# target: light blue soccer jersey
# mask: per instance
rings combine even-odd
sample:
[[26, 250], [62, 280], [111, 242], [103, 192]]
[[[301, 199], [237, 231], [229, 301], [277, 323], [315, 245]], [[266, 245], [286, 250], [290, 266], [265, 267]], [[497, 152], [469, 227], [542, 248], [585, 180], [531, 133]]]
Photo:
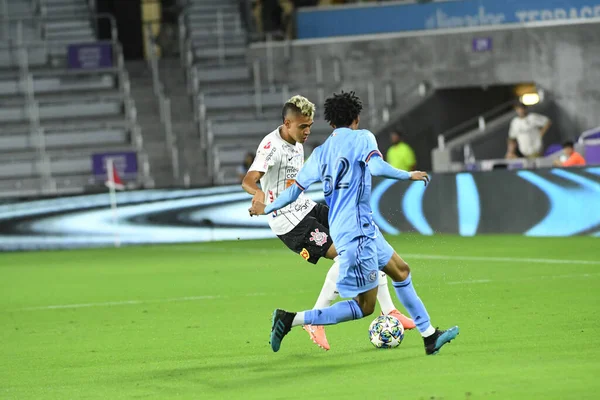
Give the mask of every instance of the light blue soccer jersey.
[[340, 249], [357, 237], [366, 237], [375, 238], [378, 232], [372, 218], [372, 211], [370, 206], [371, 184], [371, 175], [366, 164], [373, 155], [381, 156], [374, 136], [369, 130], [354, 130], [347, 128], [337, 128], [323, 144], [315, 149], [300, 171], [296, 178], [297, 185], [303, 190], [317, 181], [322, 181], [325, 199], [330, 209], [329, 214], [330, 232], [336, 248]]

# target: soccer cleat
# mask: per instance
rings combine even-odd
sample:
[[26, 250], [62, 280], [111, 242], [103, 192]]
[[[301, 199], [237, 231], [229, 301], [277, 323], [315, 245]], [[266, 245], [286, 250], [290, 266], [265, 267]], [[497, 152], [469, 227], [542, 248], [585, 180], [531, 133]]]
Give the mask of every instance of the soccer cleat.
[[281, 342], [285, 336], [291, 329], [294, 318], [296, 314], [279, 309], [276, 309], [272, 315], [272, 328], [270, 338], [270, 344], [273, 351], [276, 352], [280, 349]]
[[[405, 330], [410, 330], [415, 328], [416, 326], [413, 320], [404, 315], [400, 312], [398, 310], [394, 309], [388, 315], [392, 316], [398, 319], [402, 325]], [[384, 315], [383, 313], [380, 315]]]
[[423, 338], [425, 347], [425, 351], [427, 355], [433, 355], [438, 353], [442, 346], [456, 338], [459, 333], [459, 326], [455, 326], [444, 331], [437, 329], [433, 335]]
[[312, 341], [316, 344], [321, 348], [327, 351], [330, 347], [326, 337], [324, 327], [315, 325], [303, 325], [303, 329], [308, 333]]

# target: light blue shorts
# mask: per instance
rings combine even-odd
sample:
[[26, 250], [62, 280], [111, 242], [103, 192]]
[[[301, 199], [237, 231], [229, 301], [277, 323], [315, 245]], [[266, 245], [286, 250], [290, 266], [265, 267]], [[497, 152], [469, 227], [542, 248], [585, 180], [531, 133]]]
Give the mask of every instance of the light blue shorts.
[[337, 288], [342, 298], [353, 298], [378, 286], [379, 271], [382, 270], [391, 258], [394, 252], [393, 248], [389, 245], [380, 232], [376, 238], [371, 238], [362, 236], [355, 239], [341, 249], [338, 249], [340, 265], [340, 270], [337, 282]]

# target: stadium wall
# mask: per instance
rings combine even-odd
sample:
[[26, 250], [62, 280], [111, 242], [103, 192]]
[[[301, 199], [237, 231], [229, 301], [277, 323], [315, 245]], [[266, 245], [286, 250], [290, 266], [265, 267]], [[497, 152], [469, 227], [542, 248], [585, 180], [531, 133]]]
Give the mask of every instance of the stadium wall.
[[[447, 233], [466, 236], [489, 233], [540, 236], [600, 235], [600, 166], [580, 169], [567, 169], [504, 171], [434, 175], [430, 186], [426, 190], [420, 182], [411, 183], [380, 180], [374, 182], [372, 201], [375, 221], [386, 234], [417, 232], [422, 234]], [[36, 200], [4, 201], [0, 206], [0, 251], [103, 246], [112, 246], [116, 238], [124, 245], [273, 238], [265, 217], [249, 218], [248, 211], [250, 197], [237, 186], [200, 189], [131, 191], [117, 193], [119, 206], [116, 218], [110, 208], [108, 193]], [[317, 185], [308, 194], [317, 201], [323, 201], [322, 192]]]
[[[534, 82], [547, 91], [555, 101], [561, 114], [557, 128], [563, 137], [574, 137], [589, 128], [600, 125], [600, 51], [600, 18], [595, 18], [582, 22], [555, 21], [491, 27], [461, 28], [414, 32], [293, 41], [287, 49], [285, 43], [253, 44], [249, 53], [252, 59], [270, 59], [273, 63], [272, 71], [276, 81], [301, 84], [314, 79], [312, 60], [318, 57], [325, 59], [336, 58], [341, 61], [341, 73], [344, 89], [367, 90], [366, 84], [374, 79], [394, 83], [397, 104], [403, 102], [401, 95], [418, 82], [428, 82], [435, 88], [478, 87]], [[486, 43], [480, 48], [478, 43]]]

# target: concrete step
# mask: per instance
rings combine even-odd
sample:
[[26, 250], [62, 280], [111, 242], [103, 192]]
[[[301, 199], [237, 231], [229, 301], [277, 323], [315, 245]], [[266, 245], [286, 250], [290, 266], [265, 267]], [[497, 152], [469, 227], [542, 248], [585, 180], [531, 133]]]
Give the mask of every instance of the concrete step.
[[198, 47], [194, 48], [194, 55], [197, 60], [205, 59], [218, 60], [222, 55], [227, 63], [239, 59], [245, 59], [247, 51], [246, 46], [233, 46], [231, 47], [223, 46], [223, 48], [214, 47], [212, 48], [202, 47]]
[[46, 7], [46, 15], [52, 17], [59, 17], [79, 16], [91, 13], [86, 3], [80, 2], [82, 3], [74, 3], [72, 4], [68, 3], [64, 3], [48, 4]]
[[[218, 35], [201, 35], [197, 36], [191, 37], [192, 47], [193, 49], [206, 47], [211, 48], [217, 48], [220, 44], [220, 39]], [[222, 40], [224, 47], [246, 47], [247, 43], [247, 39], [246, 34], [240, 33], [238, 34], [234, 34], [223, 36]]]
[[216, 14], [217, 11], [221, 11], [223, 13], [235, 13], [240, 11], [237, 4], [233, 2], [217, 2], [213, 3], [209, 2], [205, 3], [197, 2], [193, 2], [185, 9], [188, 14], [202, 13], [209, 14], [209, 13]]
[[199, 26], [205, 24], [217, 24], [221, 23], [225, 24], [230, 23], [241, 25], [240, 16], [238, 12], [225, 11], [221, 11], [215, 10], [213, 13], [212, 11], [206, 12], [193, 12], [186, 15], [186, 19], [188, 26], [192, 27]]
[[237, 0], [189, 0], [189, 4], [192, 5], [220, 5], [224, 4], [231, 5], [235, 5], [237, 4]]
[[193, 37], [201, 35], [217, 35], [221, 32], [221, 34], [228, 33], [240, 34], [244, 33], [241, 23], [234, 21], [225, 21], [221, 27], [216, 22], [206, 23], [199, 23], [192, 25], [188, 25], [188, 32], [190, 32], [190, 36]]
[[60, 20], [55, 22], [51, 21], [45, 22], [44, 27], [46, 32], [50, 32], [59, 31], [66, 29], [75, 29], [79, 28], [90, 27], [91, 24], [89, 19], [78, 18], [74, 18], [71, 20]]

